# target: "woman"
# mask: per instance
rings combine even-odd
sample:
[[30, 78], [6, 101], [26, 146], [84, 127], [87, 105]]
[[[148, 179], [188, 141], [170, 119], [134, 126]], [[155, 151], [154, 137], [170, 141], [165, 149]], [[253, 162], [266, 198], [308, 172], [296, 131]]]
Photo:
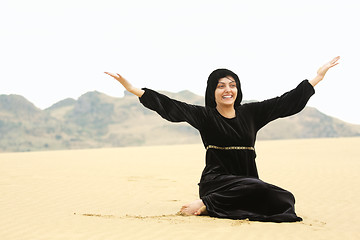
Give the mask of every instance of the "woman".
[[206, 150], [206, 165], [203, 171], [199, 185], [200, 198], [182, 207], [180, 213], [188, 215], [198, 215], [207, 214], [213, 217], [236, 219], [246, 219], [258, 221], [287, 222], [301, 221], [302, 219], [296, 215], [294, 207], [295, 201], [294, 196], [289, 192], [276, 186], [266, 183], [259, 179], [255, 161], [256, 154], [254, 147], [257, 132], [268, 123], [278, 118], [286, 117], [300, 112], [314, 93], [314, 86], [322, 80], [329, 69], [338, 64], [339, 56], [324, 65], [319, 69], [315, 78], [309, 81], [305, 79], [294, 89], [278, 97], [260, 102], [241, 104], [242, 96], [240, 81], [237, 75], [228, 69], [218, 69], [212, 72], [208, 79], [205, 100], [205, 107], [192, 105], [172, 99], [147, 88], [139, 89], [134, 87], [119, 74], [106, 73], [121, 83], [127, 90], [140, 98], [140, 102], [146, 107], [155, 111], [165, 119], [174, 122], [187, 122], [199, 131]]

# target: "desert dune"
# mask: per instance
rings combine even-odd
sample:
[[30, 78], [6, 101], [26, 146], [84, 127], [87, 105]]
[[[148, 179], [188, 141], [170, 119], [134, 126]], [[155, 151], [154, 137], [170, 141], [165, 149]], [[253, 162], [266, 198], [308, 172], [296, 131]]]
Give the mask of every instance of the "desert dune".
[[205, 216], [183, 216], [176, 214], [182, 205], [198, 198], [198, 183], [204, 164], [205, 149], [201, 144], [145, 147], [137, 147], [17, 153], [0, 153], [0, 236], [1, 240], [60, 239], [141, 239], [285, 239], [360, 239], [360, 194], [358, 185], [360, 181], [360, 138], [334, 138], [332, 139], [317, 139], [258, 141], [256, 145], [258, 171], [261, 179], [291, 191], [296, 199], [295, 210], [305, 221], [296, 223], [267, 223], [238, 220], [218, 219]]

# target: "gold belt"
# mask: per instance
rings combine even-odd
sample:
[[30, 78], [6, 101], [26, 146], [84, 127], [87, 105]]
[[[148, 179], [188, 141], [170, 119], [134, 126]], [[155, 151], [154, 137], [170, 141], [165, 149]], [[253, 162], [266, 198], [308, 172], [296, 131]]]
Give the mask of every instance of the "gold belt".
[[206, 148], [207, 151], [209, 148], [221, 150], [250, 150], [255, 151], [254, 147], [251, 147], [237, 146], [221, 147], [212, 145], [208, 145]]

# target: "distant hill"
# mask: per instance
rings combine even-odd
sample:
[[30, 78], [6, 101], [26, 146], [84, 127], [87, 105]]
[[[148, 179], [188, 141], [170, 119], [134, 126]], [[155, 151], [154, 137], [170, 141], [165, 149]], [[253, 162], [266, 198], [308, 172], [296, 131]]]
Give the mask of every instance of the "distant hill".
[[[30, 151], [64, 149], [94, 148], [167, 144], [200, 143], [201, 139], [197, 131], [185, 123], [169, 123], [153, 112], [143, 107], [139, 102], [138, 98], [126, 92], [123, 98], [114, 98], [95, 91], [86, 93], [78, 99], [65, 99], [44, 110], [40, 110], [22, 96], [16, 95], [0, 95], [0, 151], [4, 152], [15, 151]], [[326, 115], [311, 107], [307, 107], [300, 113], [291, 117], [274, 121], [261, 130], [258, 135], [258, 139], [320, 138], [325, 137], [345, 137], [360, 136], [360, 125], [350, 124]], [[203, 105], [205, 99], [188, 91], [182, 91], [178, 93], [162, 92], [169, 97], [199, 105]]]

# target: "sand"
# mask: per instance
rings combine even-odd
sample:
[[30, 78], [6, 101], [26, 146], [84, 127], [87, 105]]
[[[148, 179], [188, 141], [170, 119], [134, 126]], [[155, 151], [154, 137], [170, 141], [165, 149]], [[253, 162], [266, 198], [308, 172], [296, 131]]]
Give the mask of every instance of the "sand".
[[359, 190], [360, 176], [360, 138], [341, 138], [336, 139], [283, 140], [275, 141], [259, 141], [256, 146], [258, 168], [261, 179], [287, 189], [295, 195], [297, 214], [305, 220], [297, 223], [267, 223], [238, 220], [217, 219], [204, 216], [180, 216], [176, 214], [182, 205], [198, 198], [198, 183], [204, 164], [204, 150], [202, 145], [188, 145], [59, 151], [20, 153], [0, 153], [0, 240], [57, 239], [193, 239], [360, 239], [360, 194]]

